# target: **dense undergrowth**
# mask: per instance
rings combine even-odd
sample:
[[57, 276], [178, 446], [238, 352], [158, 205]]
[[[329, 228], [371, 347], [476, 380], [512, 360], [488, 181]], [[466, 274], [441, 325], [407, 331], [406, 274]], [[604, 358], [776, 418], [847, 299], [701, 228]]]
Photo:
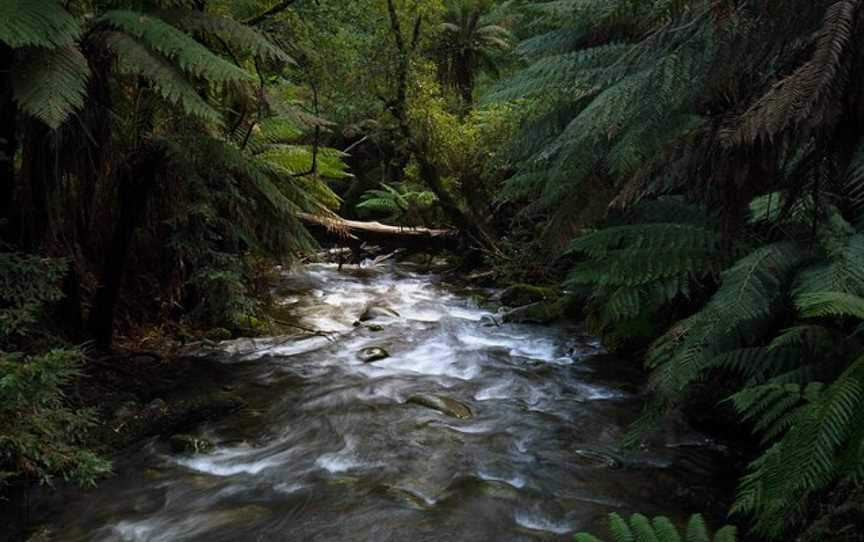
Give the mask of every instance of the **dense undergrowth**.
[[[628, 444], [639, 444], [668, 412], [733, 411], [754, 453], [728, 519], [745, 539], [851, 540], [860, 525], [864, 468], [864, 131], [864, 47], [854, 38], [864, 32], [862, 0], [461, 0], [279, 1], [117, 0], [108, 2], [36, 0], [0, 3], [0, 431], [0, 478], [95, 480], [108, 466], [79, 445], [94, 416], [63, 397], [92, 352], [111, 349], [114, 339], [152, 325], [166, 341], [216, 327], [236, 336], [260, 328], [271, 266], [301, 261], [316, 247], [301, 216], [365, 218], [411, 227], [451, 227], [460, 231], [462, 269], [490, 268], [500, 283], [526, 282], [562, 290], [609, 349], [644, 355], [650, 398]], [[671, 524], [638, 517], [612, 519], [619, 540], [679, 540]], [[697, 518], [692, 540], [711, 539]], [[734, 540], [731, 528], [713, 539]]]

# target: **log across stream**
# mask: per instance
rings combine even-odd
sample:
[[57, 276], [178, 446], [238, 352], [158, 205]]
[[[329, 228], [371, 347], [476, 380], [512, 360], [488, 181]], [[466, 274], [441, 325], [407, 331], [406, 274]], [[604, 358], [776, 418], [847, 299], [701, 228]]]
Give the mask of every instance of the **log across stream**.
[[[376, 270], [314, 265], [298, 273], [285, 275], [276, 294], [305, 326], [329, 333], [300, 339], [276, 338], [227, 342], [205, 355], [223, 361], [234, 373], [235, 391], [248, 399], [249, 407], [201, 429], [197, 436], [216, 446], [200, 453], [172, 451], [169, 441], [157, 439], [133, 450], [116, 463], [116, 474], [95, 489], [67, 492], [35, 540], [82, 541], [328, 541], [495, 541], [570, 540], [574, 531], [599, 528], [609, 512], [665, 514], [677, 519], [694, 510], [710, 508], [713, 489], [724, 485], [725, 449], [679, 422], [644, 449], [623, 450], [620, 439], [640, 412], [639, 375], [633, 364], [604, 354], [598, 341], [581, 333], [579, 326], [536, 327], [511, 324], [489, 325], [490, 310], [476, 305], [471, 292], [456, 292], [437, 277], [418, 274], [398, 265]], [[382, 349], [371, 363], [357, 354], [368, 348]], [[372, 306], [383, 307], [359, 326], [355, 321]]]

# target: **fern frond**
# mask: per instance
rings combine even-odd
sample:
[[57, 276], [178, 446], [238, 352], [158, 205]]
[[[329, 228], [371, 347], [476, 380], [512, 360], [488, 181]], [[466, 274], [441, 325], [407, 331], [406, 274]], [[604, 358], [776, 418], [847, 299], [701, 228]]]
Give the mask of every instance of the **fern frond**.
[[751, 465], [751, 472], [744, 478], [734, 510], [747, 513], [758, 513], [757, 529], [765, 534], [776, 535], [801, 521], [806, 510], [807, 496], [852, 473], [842, 468], [847, 464], [840, 459], [851, 449], [860, 450], [859, 425], [864, 419], [864, 357], [854, 363], [834, 382], [828, 386], [808, 389], [809, 403], [797, 411], [788, 431], [770, 451]]
[[121, 73], [140, 76], [152, 82], [159, 95], [169, 103], [178, 106], [186, 113], [210, 122], [221, 123], [221, 115], [199, 95], [196, 89], [187, 78], [166, 60], [155, 53], [135, 38], [119, 32], [111, 32], [106, 37], [107, 46], [117, 55], [118, 68]]
[[16, 70], [14, 84], [14, 95], [16, 101], [23, 111], [40, 120], [54, 130], [68, 119], [71, 114], [83, 106], [90, 70], [86, 59], [77, 47], [69, 46], [64, 48], [50, 49], [34, 48], [24, 50], [16, 61]]
[[29, 47], [64, 48], [73, 46], [82, 31], [80, 21], [74, 17], [56, 0], [4, 0], [0, 5], [0, 40], [13, 48]]
[[797, 295], [795, 299], [795, 304], [803, 317], [848, 316], [864, 320], [864, 298], [855, 295], [834, 291], [827, 292], [810, 292]]
[[251, 74], [210, 51], [187, 34], [155, 16], [132, 11], [114, 10], [105, 13], [95, 22], [119, 29], [135, 37], [182, 69], [186, 73], [202, 78], [209, 82], [220, 83], [235, 81], [252, 80]]
[[729, 140], [737, 144], [751, 143], [761, 139], [769, 142], [782, 131], [805, 121], [811, 125], [820, 125], [831, 113], [831, 101], [838, 86], [838, 80], [845, 77], [843, 62], [853, 38], [856, 21], [861, 5], [861, 0], [837, 0], [828, 9], [811, 59], [791, 74], [775, 84], [770, 91], [754, 103], [739, 121], [739, 125], [729, 136]]
[[[275, 144], [270, 146], [265, 150], [257, 155], [258, 159], [271, 164], [280, 168], [289, 175], [309, 174], [312, 168], [313, 160], [313, 150], [311, 146]], [[332, 148], [320, 147], [318, 151], [317, 160], [317, 175], [324, 178], [333, 179], [346, 179], [352, 176], [348, 171], [347, 165], [344, 161], [344, 153]]]
[[237, 48], [242, 52], [263, 60], [268, 60], [288, 64], [297, 64], [281, 47], [272, 43], [256, 29], [228, 17], [222, 17], [204, 12], [192, 11], [183, 11], [176, 16], [179, 26], [190, 32], [199, 32], [217, 35], [228, 44]]
[[656, 368], [650, 385], [664, 397], [673, 398], [699, 377], [706, 368], [714, 367], [722, 358], [717, 357], [747, 346], [751, 336], [764, 326], [774, 323], [777, 316], [775, 311], [782, 300], [794, 272], [806, 257], [806, 253], [795, 243], [783, 242], [762, 247], [740, 260], [723, 274], [721, 286], [701, 312], [677, 324], [653, 344], [648, 356], [649, 365]]

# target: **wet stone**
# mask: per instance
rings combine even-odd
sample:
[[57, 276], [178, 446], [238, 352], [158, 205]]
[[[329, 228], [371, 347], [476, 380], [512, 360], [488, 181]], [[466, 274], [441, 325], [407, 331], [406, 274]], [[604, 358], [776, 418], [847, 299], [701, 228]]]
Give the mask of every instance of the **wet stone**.
[[212, 452], [215, 447], [213, 443], [206, 439], [186, 434], [177, 434], [170, 437], [169, 441], [172, 449], [176, 453], [180, 453], [203, 454]]
[[450, 398], [442, 396], [429, 394], [418, 394], [408, 398], [407, 402], [438, 411], [448, 416], [461, 419], [468, 419], [473, 417], [473, 413], [468, 406], [460, 402]]
[[367, 347], [359, 351], [357, 355], [360, 360], [364, 363], [371, 363], [388, 358], [390, 355], [385, 349], [378, 347]]

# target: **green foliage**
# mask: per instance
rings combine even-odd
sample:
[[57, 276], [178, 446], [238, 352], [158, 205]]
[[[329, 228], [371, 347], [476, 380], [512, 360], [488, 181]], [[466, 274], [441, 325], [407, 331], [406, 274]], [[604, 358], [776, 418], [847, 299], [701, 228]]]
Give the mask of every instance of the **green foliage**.
[[0, 352], [0, 486], [4, 479], [22, 475], [45, 482], [56, 476], [81, 484], [92, 484], [97, 477], [109, 471], [110, 465], [91, 452], [76, 445], [85, 431], [94, 424], [93, 414], [85, 410], [71, 410], [65, 405], [64, 390], [77, 375], [83, 356], [78, 350], [58, 349], [36, 356]]
[[[640, 514], [635, 514], [628, 520], [623, 519], [620, 515], [613, 513], [610, 517], [610, 528], [615, 542], [735, 542], [737, 538], [736, 528], [729, 526], [725, 527], [716, 532], [713, 537], [709, 533], [704, 521], [701, 516], [697, 515], [692, 516], [688, 523], [686, 532], [682, 533], [668, 518], [660, 516], [651, 520]], [[602, 542], [599, 538], [587, 533], [578, 533], [575, 537], [575, 542]]]

